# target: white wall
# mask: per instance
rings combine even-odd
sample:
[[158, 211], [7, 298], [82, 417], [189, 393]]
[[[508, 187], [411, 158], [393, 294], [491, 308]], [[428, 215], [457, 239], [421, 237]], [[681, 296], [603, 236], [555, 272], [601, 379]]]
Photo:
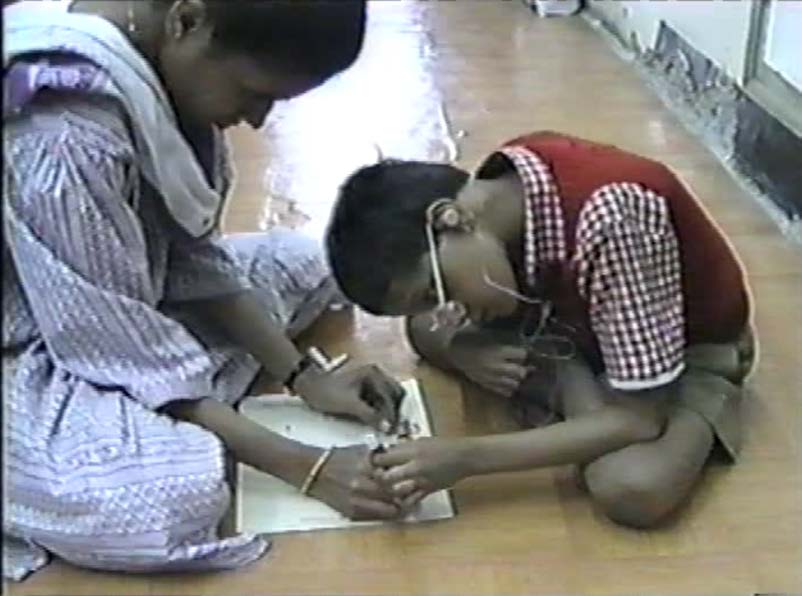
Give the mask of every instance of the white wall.
[[590, 7], [616, 26], [627, 40], [634, 32], [642, 48], [654, 48], [660, 24], [663, 20], [693, 46], [709, 58], [727, 74], [742, 83], [745, 71], [753, 2], [749, 0], [670, 0], [666, 1], [646, 0], [591, 0]]
[[768, 24], [764, 58], [765, 63], [796, 88], [802, 91], [802, 2], [786, 2], [772, 2], [770, 9], [770, 15]]

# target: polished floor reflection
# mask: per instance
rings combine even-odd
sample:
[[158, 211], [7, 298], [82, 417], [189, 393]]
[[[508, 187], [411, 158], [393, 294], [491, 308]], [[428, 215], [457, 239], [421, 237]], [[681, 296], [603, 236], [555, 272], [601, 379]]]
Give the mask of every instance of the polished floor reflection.
[[[373, 1], [367, 45], [358, 65], [323, 88], [278, 108], [263, 131], [232, 130], [239, 175], [226, 220], [227, 231], [253, 231], [283, 222], [320, 238], [339, 183], [354, 169], [383, 155], [454, 161], [469, 168], [497, 144], [514, 135], [537, 129], [554, 129], [620, 145], [667, 162], [687, 180], [738, 248], [752, 280], [762, 359], [753, 380], [754, 399], [747, 405], [748, 437], [743, 462], [736, 467], [712, 466], [684, 514], [665, 528], [648, 534], [623, 530], [598, 517], [578, 489], [568, 468], [469, 480], [455, 491], [459, 514], [455, 520], [434, 525], [279, 537], [270, 556], [248, 569], [222, 575], [144, 578], [88, 573], [58, 563], [11, 592], [15, 594], [446, 594], [725, 594], [802, 593], [802, 253], [779, 235], [770, 220], [699, 142], [679, 125], [637, 76], [581, 18], [537, 20], [517, 1]], [[463, 387], [445, 375], [417, 363], [402, 338], [400, 322], [358, 315], [352, 320], [341, 315], [317, 329], [316, 341], [351, 352], [355, 358], [378, 360], [397, 375], [418, 374], [430, 399], [436, 430], [442, 434], [480, 433], [511, 428], [502, 404]]]

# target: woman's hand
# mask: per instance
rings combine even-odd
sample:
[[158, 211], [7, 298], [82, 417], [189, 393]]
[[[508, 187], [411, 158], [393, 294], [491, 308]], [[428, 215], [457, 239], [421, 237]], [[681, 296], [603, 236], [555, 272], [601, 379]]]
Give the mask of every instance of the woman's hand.
[[449, 488], [469, 475], [469, 458], [466, 439], [425, 438], [398, 444], [389, 448], [386, 452], [373, 454], [374, 477], [380, 481], [394, 497], [404, 510], [412, 508], [428, 494], [442, 489]]
[[403, 387], [374, 364], [330, 373], [321, 372], [311, 367], [296, 379], [295, 387], [298, 393], [311, 408], [326, 413], [352, 417], [383, 431], [388, 432], [394, 430], [398, 422], [398, 408], [404, 395]]
[[485, 389], [508, 398], [516, 392], [530, 371], [526, 365], [527, 353], [523, 347], [499, 343], [489, 343], [485, 341], [476, 341], [471, 338], [456, 336], [449, 347], [449, 357], [454, 367], [472, 382]]
[[392, 495], [376, 480], [372, 477], [373, 469], [371, 465], [369, 451], [362, 446], [335, 449], [330, 458], [321, 471], [309, 494], [327, 504], [350, 519], [354, 521], [376, 519], [397, 519], [402, 513], [401, 508], [395, 503]]

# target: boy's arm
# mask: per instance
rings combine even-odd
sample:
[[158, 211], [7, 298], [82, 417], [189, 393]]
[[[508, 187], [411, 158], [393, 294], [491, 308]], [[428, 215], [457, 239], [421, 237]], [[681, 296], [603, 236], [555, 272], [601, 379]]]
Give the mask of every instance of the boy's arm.
[[[319, 448], [294, 441], [277, 434], [236, 412], [229, 406], [212, 398], [198, 400], [171, 402], [165, 411], [175, 418], [201, 426], [218, 436], [237, 461], [247, 464], [263, 472], [277, 477], [299, 489], [324, 452]], [[352, 519], [394, 519], [400, 511], [383, 488], [370, 479], [368, 454], [357, 447], [337, 449], [324, 464], [310, 494]]]
[[410, 342], [417, 353], [434, 365], [447, 371], [460, 373], [478, 386], [503, 396], [510, 396], [518, 390], [529, 371], [526, 366], [527, 353], [525, 348], [520, 345], [520, 341], [499, 330], [480, 327], [472, 324], [459, 330], [446, 327], [432, 329], [432, 318], [428, 313], [407, 318], [407, 331]]
[[385, 454], [374, 455], [373, 462], [376, 467], [389, 469], [376, 473], [385, 482], [393, 486], [399, 496], [407, 496], [409, 487], [426, 493], [449, 487], [459, 480], [472, 476], [561, 465], [586, 463], [635, 443], [653, 440], [659, 436], [662, 425], [657, 421], [645, 419], [630, 409], [612, 404], [595, 412], [542, 428], [505, 434], [449, 439], [434, 438], [408, 442], [395, 446]]
[[467, 476], [570, 464], [580, 464], [592, 461], [608, 453], [618, 450], [634, 443], [653, 440], [659, 436], [660, 427], [656, 422], [644, 420], [631, 410], [618, 406], [606, 406], [597, 412], [539, 429], [501, 435], [493, 435], [468, 439], [468, 443], [465, 447]]
[[447, 370], [455, 370], [449, 349], [454, 336], [457, 332], [447, 327], [440, 327], [432, 330], [432, 317], [429, 313], [406, 317], [406, 330], [409, 341], [413, 349], [422, 357], [437, 367]]
[[466, 447], [471, 475], [571, 464], [583, 464], [632, 444], [656, 439], [662, 433], [665, 422], [665, 387], [635, 393], [612, 390], [605, 401], [599, 399], [599, 382], [588, 367], [579, 362], [573, 361], [565, 364], [560, 373], [560, 389], [565, 421], [545, 427], [516, 433], [470, 438]]
[[576, 463], [585, 463], [634, 443], [654, 440], [661, 434], [665, 419], [663, 388], [636, 395], [615, 394], [612, 403], [601, 403], [598, 399], [598, 382], [587, 367], [576, 362], [565, 367], [561, 376], [561, 388], [567, 420], [547, 427], [513, 433], [453, 439], [434, 439], [409, 442], [395, 447], [386, 454], [374, 456], [374, 465], [391, 469], [381, 474], [386, 482], [400, 487], [401, 493], [413, 485], [426, 492], [447, 487], [459, 480], [471, 476]]

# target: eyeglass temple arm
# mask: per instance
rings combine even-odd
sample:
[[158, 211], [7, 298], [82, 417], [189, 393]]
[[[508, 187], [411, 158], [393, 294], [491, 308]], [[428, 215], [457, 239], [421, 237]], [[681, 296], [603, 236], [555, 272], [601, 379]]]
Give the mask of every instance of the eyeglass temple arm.
[[427, 240], [429, 245], [429, 255], [437, 296], [439, 306], [444, 306], [446, 303], [445, 291], [436, 243], [434, 236], [433, 226], [431, 222], [427, 222], [426, 229]]

